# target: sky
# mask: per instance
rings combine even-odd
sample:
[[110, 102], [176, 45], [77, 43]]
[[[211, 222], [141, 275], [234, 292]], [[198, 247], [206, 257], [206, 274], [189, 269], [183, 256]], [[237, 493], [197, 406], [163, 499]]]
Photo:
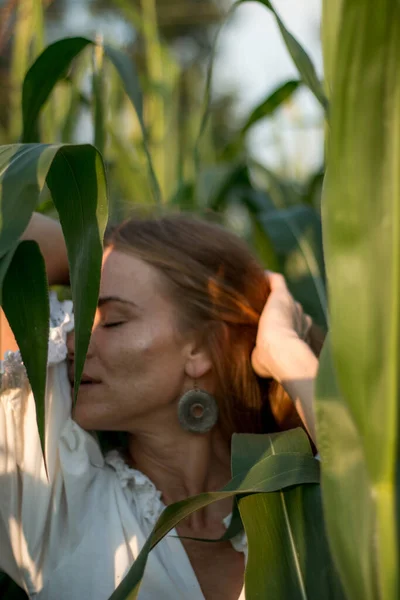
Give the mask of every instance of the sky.
[[[296, 69], [285, 47], [275, 20], [271, 12], [259, 3], [249, 1], [239, 8], [233, 20], [221, 34], [213, 89], [216, 94], [221, 90], [233, 88], [236, 92], [237, 100], [235, 107], [238, 118], [243, 117], [279, 85], [289, 79], [298, 77]], [[296, 95], [289, 107], [282, 110], [272, 122], [268, 121], [254, 127], [248, 138], [249, 149], [256, 158], [270, 167], [284, 171], [286, 175], [302, 179], [311, 171], [318, 169], [322, 161], [323, 143], [322, 110], [310, 92], [303, 88]], [[321, 0], [275, 0], [275, 6], [286, 26], [307, 51], [319, 74], [323, 73], [320, 34]]]
[[[245, 2], [235, 13], [233, 17], [224, 27], [220, 34], [212, 88], [215, 96], [231, 90], [235, 92], [237, 99], [234, 107], [237, 117], [241, 119], [279, 85], [292, 78], [297, 78], [298, 74], [286, 49], [272, 13], [258, 2]], [[277, 113], [273, 120], [266, 120], [252, 128], [247, 137], [248, 149], [256, 159], [287, 177], [302, 180], [321, 166], [323, 153], [323, 123], [322, 112], [319, 105], [310, 92], [303, 87], [295, 95], [292, 102]], [[318, 72], [322, 73], [322, 62], [320, 36], [321, 0], [275, 0], [274, 4], [286, 26], [302, 44], [309, 54]], [[74, 10], [68, 11], [64, 29], [67, 35], [78, 35], [97, 26], [85, 3], [80, 0], [73, 0]], [[110, 35], [119, 39], [121, 44], [129, 40], [131, 33], [129, 25], [124, 26], [120, 19], [106, 18], [100, 15], [98, 26], [106, 38]]]

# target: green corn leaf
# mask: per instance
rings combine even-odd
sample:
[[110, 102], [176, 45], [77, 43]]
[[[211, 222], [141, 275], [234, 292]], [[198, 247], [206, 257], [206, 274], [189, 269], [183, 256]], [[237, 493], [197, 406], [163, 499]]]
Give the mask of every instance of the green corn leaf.
[[35, 400], [38, 426], [43, 455], [45, 457], [45, 396], [49, 327], [49, 305], [46, 272], [43, 258], [36, 242], [30, 241], [24, 241], [19, 244], [12, 256], [8, 269], [3, 281], [2, 292], [2, 307], [16, 339], [29, 379]]
[[302, 83], [297, 80], [290, 80], [280, 85], [252, 111], [241, 129], [241, 135], [243, 135], [256, 123], [262, 119], [270, 116], [283, 104], [292, 97], [292, 96]]
[[123, 83], [125, 91], [134, 106], [141, 127], [143, 138], [143, 145], [147, 160], [151, 185], [154, 199], [158, 205], [162, 205], [162, 197], [160, 188], [153, 164], [149, 148], [147, 130], [144, 120], [143, 107], [143, 99], [139, 80], [134, 63], [126, 54], [108, 45], [105, 45], [105, 54], [111, 61], [118, 72]]
[[75, 376], [74, 396], [76, 401], [78, 390], [76, 382], [80, 381], [90, 337], [99, 292], [103, 237], [107, 220], [107, 188], [103, 162], [95, 147], [88, 145], [61, 147], [56, 155], [47, 177], [47, 183], [60, 219], [67, 247], [75, 318]]
[[[303, 81], [309, 88], [326, 111], [328, 108], [328, 102], [324, 94], [322, 86], [317, 75], [314, 67], [308, 55], [303, 48], [290, 32], [286, 28], [275, 9], [272, 3], [268, 0], [255, 0], [267, 8], [273, 13], [281, 33], [284, 41], [293, 61], [298, 70]], [[239, 5], [250, 0], [239, 0], [235, 5]]]
[[[400, 272], [400, 126], [400, 68], [400, 4], [394, 0], [383, 0], [378, 4], [370, 0], [343, 0], [341, 25], [338, 31], [332, 90], [327, 174], [322, 202], [325, 257], [329, 289], [333, 370], [336, 375], [342, 401], [338, 401], [328, 388], [330, 420], [325, 416], [323, 428], [339, 431], [340, 413], [344, 414], [347, 439], [345, 445], [340, 444], [335, 455], [337, 471], [332, 463], [333, 455], [327, 457], [327, 473], [331, 480], [330, 489], [336, 488], [338, 493], [330, 495], [327, 487], [324, 501], [327, 520], [332, 522], [337, 512], [336, 498], [339, 494], [347, 509], [335, 527], [330, 530], [331, 545], [349, 597], [355, 600], [397, 598], [400, 594], [399, 573], [399, 490], [398, 486], [400, 381], [399, 360], [400, 337], [399, 318]], [[354, 472], [363, 486], [355, 491]], [[329, 386], [322, 371], [320, 386]], [[350, 525], [351, 515], [357, 515]]]
[[322, 5], [322, 34], [323, 50], [325, 85], [325, 90], [328, 96], [331, 97], [331, 91], [337, 48], [337, 43], [340, 25], [341, 21], [343, 0], [336, 0], [333, 2], [330, 0], [323, 0]]
[[18, 246], [18, 241], [13, 247], [0, 258], [0, 306], [2, 306], [3, 298], [2, 294], [3, 290], [3, 283], [14, 254]]
[[223, 156], [229, 157], [238, 155], [243, 149], [244, 138], [249, 129], [263, 119], [273, 116], [278, 109], [286, 102], [290, 99], [302, 83], [300, 80], [289, 80], [279, 86], [275, 89], [259, 104], [255, 107], [233, 138], [226, 146], [223, 151]]
[[333, 556], [342, 581], [349, 598], [371, 600], [377, 598], [373, 555], [371, 551], [371, 543], [374, 533], [374, 504], [371, 492], [371, 485], [360, 436], [350, 410], [339, 389], [336, 374], [334, 369], [330, 336], [328, 335], [321, 353], [319, 370], [316, 388], [316, 409], [318, 448], [323, 466], [321, 479], [326, 527]]
[[171, 196], [168, 201], [169, 206], [178, 207], [183, 210], [190, 210], [194, 211], [196, 208], [196, 195], [195, 184], [190, 181], [183, 181], [182, 179], [179, 183], [177, 188]]
[[[257, 598], [275, 598], [291, 600], [345, 600], [338, 576], [333, 566], [324, 532], [324, 523], [319, 485], [296, 486], [296, 487], [267, 494], [262, 493], [243, 497], [239, 500], [239, 509], [248, 539], [249, 555], [246, 568], [245, 583], [246, 599], [251, 600]], [[312, 456], [311, 448], [305, 433], [300, 430], [291, 430], [282, 435], [263, 436], [251, 434], [234, 435], [232, 445], [232, 475], [265, 457], [286, 452], [297, 452]]]
[[213, 211], [220, 212], [229, 204], [230, 199], [237, 198], [240, 194], [241, 190], [249, 188], [250, 184], [247, 165], [241, 162], [229, 164], [222, 163], [210, 168], [202, 170], [198, 175], [196, 183], [196, 193], [197, 207]]
[[39, 116], [44, 106], [57, 82], [66, 75], [73, 59], [85, 48], [93, 42], [85, 38], [78, 37], [58, 41], [45, 48], [44, 50], [29, 69], [24, 80], [22, 94], [23, 126], [22, 142], [27, 143], [36, 142], [40, 142], [39, 131]]
[[96, 39], [96, 43], [92, 49], [92, 102], [94, 138], [94, 146], [104, 155], [106, 144], [106, 96], [104, 65], [104, 47], [101, 39]]
[[[299, 72], [303, 82], [307, 85], [327, 112], [328, 103], [317, 75], [314, 67], [308, 55], [299, 43], [286, 28], [269, 0], [256, 0], [273, 12], [285, 43], [292, 58]], [[207, 70], [205, 93], [205, 100], [198, 134], [194, 148], [194, 161], [196, 173], [200, 171], [200, 146], [202, 138], [206, 130], [210, 113], [212, 81], [213, 77], [213, 70], [215, 54], [220, 33], [224, 26], [229, 20], [238, 6], [244, 3], [253, 0], [238, 0], [231, 7], [228, 12], [224, 21], [218, 29], [214, 39]], [[283, 86], [270, 96], [265, 102], [264, 107], [259, 108], [260, 112], [264, 111], [266, 112], [275, 110], [278, 102], [282, 102], [286, 99], [294, 92], [297, 87], [293, 82], [288, 82], [288, 84]], [[250, 127], [252, 123], [247, 125], [246, 130]], [[257, 119], [257, 112], [253, 118]]]
[[24, 590], [17, 585], [10, 577], [3, 572], [0, 571], [0, 596], [2, 600], [28, 600], [28, 597]]
[[[1, 18], [5, 18], [8, 11], [15, 12], [14, 19], [10, 20], [8, 27], [12, 28], [12, 44], [9, 68], [7, 75], [9, 92], [8, 99], [9, 104], [7, 112], [8, 114], [8, 134], [6, 138], [13, 141], [17, 140], [21, 129], [22, 116], [21, 113], [21, 85], [27, 68], [31, 58], [31, 49], [32, 45], [36, 45], [34, 39], [38, 33], [35, 15], [36, 11], [33, 4], [39, 4], [21, 0], [9, 9], [5, 5], [1, 12]], [[2, 96], [6, 97], [7, 91], [3, 83], [2, 90]], [[4, 48], [2, 54], [5, 55]]]
[[[73, 297], [75, 308], [75, 397], [82, 372], [98, 297], [102, 253], [102, 240], [107, 218], [107, 198], [105, 174], [101, 158], [96, 149], [88, 145], [79, 146], [65, 145], [26, 144], [0, 147], [0, 273], [7, 271], [8, 278], [10, 256], [15, 249], [18, 239], [24, 231], [37, 204], [46, 179], [59, 215], [67, 246]], [[36, 377], [45, 378], [47, 370], [31, 373], [29, 352], [34, 356], [36, 346], [32, 344], [27, 350], [21, 351], [32, 385]], [[37, 406], [39, 432], [44, 432], [43, 411]]]
[[171, 537], [176, 537], [180, 539], [185, 539], [197, 541], [202, 542], [212, 543], [216, 543], [225, 541], [229, 541], [238, 535], [243, 533], [243, 526], [237, 502], [235, 498], [230, 523], [225, 532], [220, 538], [208, 539], [210, 538], [199, 538], [188, 536], [175, 536], [171, 535]]
[[201, 115], [200, 123], [198, 132], [193, 149], [193, 160], [196, 174], [200, 172], [200, 149], [203, 136], [206, 130], [211, 110], [211, 99], [213, 72], [217, 47], [221, 32], [225, 24], [229, 21], [235, 10], [237, 4], [233, 4], [227, 12], [224, 22], [220, 24], [215, 34], [213, 41], [207, 68], [203, 108]]
[[317, 461], [311, 456], [299, 453], [286, 453], [263, 458], [245, 472], [240, 472], [221, 492], [207, 492], [169, 506], [164, 510], [151, 534], [124, 580], [111, 596], [109, 600], [133, 600], [137, 597], [149, 553], [156, 544], [183, 519], [195, 511], [208, 505], [213, 502], [240, 494], [248, 494], [275, 491], [282, 488], [303, 483], [317, 483], [319, 478]]
[[269, 236], [265, 232], [264, 228], [255, 214], [250, 212], [250, 218], [252, 226], [251, 242], [260, 260], [266, 269], [271, 271], [280, 272], [283, 270], [283, 266], [281, 258], [277, 254]]
[[17, 145], [0, 146], [0, 257], [4, 255], [16, 242], [27, 226], [31, 217], [32, 213], [38, 202], [39, 195], [43, 187], [46, 175], [57, 148], [49, 146], [27, 145]]
[[304, 203], [306, 203], [313, 207], [319, 214], [321, 210], [321, 200], [323, 184], [325, 173], [324, 167], [322, 167], [311, 175], [306, 183], [304, 191]]
[[[273, 204], [276, 209], [285, 208], [302, 203], [303, 199], [299, 186], [296, 187], [290, 180], [286, 180], [278, 175], [273, 171], [256, 161], [249, 159], [249, 166], [254, 173], [263, 183]], [[270, 209], [270, 205], [266, 208]]]
[[[22, 142], [39, 142], [38, 120], [43, 107], [50, 95], [56, 84], [67, 72], [73, 60], [80, 55], [82, 51], [90, 45], [96, 46], [92, 40], [80, 37], [62, 39], [48, 46], [37, 59], [26, 74], [23, 87], [23, 129]], [[126, 54], [108, 45], [104, 45], [104, 53], [116, 69], [124, 85], [124, 89], [135, 109], [143, 134], [143, 143], [147, 158], [150, 178], [156, 203], [161, 203], [161, 194], [149, 151], [147, 140], [147, 134], [143, 114], [143, 100], [138, 76], [134, 65]]]
[[321, 327], [327, 329], [327, 302], [325, 284], [325, 272], [322, 248], [321, 225], [319, 216], [310, 206], [298, 205], [287, 209], [271, 211], [257, 215], [257, 219], [280, 261], [291, 292], [302, 305], [307, 313], [311, 315]]

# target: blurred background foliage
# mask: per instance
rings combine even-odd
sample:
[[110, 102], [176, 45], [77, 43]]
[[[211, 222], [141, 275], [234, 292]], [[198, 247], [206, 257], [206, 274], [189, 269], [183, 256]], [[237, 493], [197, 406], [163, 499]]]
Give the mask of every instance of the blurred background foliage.
[[[119, 221], [134, 211], [153, 211], [156, 204], [142, 129], [126, 92], [127, 86], [137, 84], [128, 78], [123, 82], [104, 52], [104, 43], [119, 47], [129, 56], [138, 74], [142, 93], [146, 140], [161, 194], [163, 210], [188, 210], [223, 223], [245, 238], [266, 267], [284, 273], [292, 292], [320, 326], [326, 327], [325, 273], [322, 249], [320, 202], [324, 170], [322, 152], [306, 146], [307, 136], [297, 138], [297, 152], [285, 152], [283, 114], [295, 130], [304, 131], [309, 127], [318, 129], [323, 139], [323, 114], [316, 109], [308, 113], [298, 99], [305, 89], [299, 74], [274, 80], [263, 97], [242, 114], [236, 108], [238, 95], [243, 95], [243, 89], [223, 85], [224, 68], [235, 69], [234, 61], [225, 64], [220, 60], [221, 44], [216, 43], [232, 22], [231, 35], [246, 6], [233, 13], [230, 0], [0, 0], [0, 145], [23, 141], [22, 91], [26, 73], [48, 44], [67, 36], [83, 34], [97, 43], [89, 46], [70, 64], [56, 84], [41, 112], [37, 142], [94, 143], [103, 154], [108, 172], [111, 221]], [[9, 579], [0, 574], [0, 597], [16, 600], [26, 596]], [[51, 194], [45, 187], [39, 210], [52, 214]], [[311, 169], [302, 159], [312, 151], [317, 156], [317, 168]], [[273, 165], [263, 159], [263, 147], [266, 142], [275, 160]], [[266, 122], [270, 124], [256, 143], [252, 132]], [[210, 68], [216, 61], [220, 68], [212, 73]], [[253, 57], [259, 49], [252, 47]]]
[[[301, 146], [295, 158], [285, 156], [281, 126], [283, 112], [291, 113], [293, 126], [307, 130], [308, 124], [296, 99], [304, 88], [300, 75], [281, 81], [244, 115], [234, 109], [238, 90], [217, 86], [222, 67], [211, 77], [210, 64], [219, 60], [220, 44], [215, 42], [239, 15], [231, 10], [231, 0], [26, 0], [3, 0], [0, 11], [0, 144], [14, 143], [22, 138], [22, 85], [27, 71], [48, 44], [67, 35], [82, 34], [82, 19], [85, 25], [84, 35], [96, 41], [98, 45], [86, 48], [62, 75], [41, 112], [39, 138], [31, 141], [75, 143], [91, 142], [100, 149], [106, 162], [110, 191], [110, 213], [112, 221], [122, 220], [134, 210], [153, 210], [155, 199], [140, 123], [115, 68], [104, 56], [104, 43], [123, 48], [138, 71], [143, 98], [143, 108], [147, 143], [166, 210], [190, 210], [224, 223], [246, 238], [267, 268], [284, 272], [293, 293], [320, 325], [326, 326], [325, 277], [321, 242], [320, 201], [323, 172], [323, 157], [315, 173], [293, 164], [309, 151]], [[269, 143], [280, 160], [272, 169], [254, 149], [251, 135], [254, 128], [265, 122], [275, 124], [268, 129]], [[50, 193], [45, 190], [39, 210], [51, 212]], [[322, 130], [323, 117], [316, 114], [317, 126]], [[227, 68], [235, 68], [231, 61]]]

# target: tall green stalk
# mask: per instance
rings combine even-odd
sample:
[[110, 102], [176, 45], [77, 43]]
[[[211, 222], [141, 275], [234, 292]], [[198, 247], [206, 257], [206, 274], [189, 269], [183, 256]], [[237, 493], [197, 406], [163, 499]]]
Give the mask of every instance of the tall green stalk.
[[10, 140], [17, 141], [22, 132], [21, 92], [23, 80], [29, 64], [30, 46], [32, 39], [33, 24], [35, 20], [35, 14], [34, 10], [40, 0], [19, 0], [17, 4], [13, 40], [11, 65], [10, 74], [10, 93], [9, 116], [8, 136]]
[[331, 346], [326, 348], [322, 358], [317, 389], [318, 441], [322, 459], [322, 478], [326, 519], [331, 546], [349, 600], [398, 600], [400, 592], [399, 547], [399, 494], [397, 478], [399, 454], [400, 352], [400, 6], [397, 0], [342, 0], [341, 24], [333, 41], [334, 51], [327, 175], [322, 203], [325, 257], [327, 269], [331, 323]]
[[92, 49], [92, 98], [93, 110], [94, 132], [94, 145], [103, 156], [105, 151], [106, 137], [106, 112], [105, 108], [106, 104], [105, 97], [106, 92], [104, 78], [104, 50], [102, 36], [96, 36], [96, 42]]
[[162, 197], [166, 197], [166, 181], [164, 145], [165, 139], [165, 110], [163, 98], [160, 93], [164, 78], [163, 71], [163, 67], [162, 48], [158, 32], [156, 0], [141, 0], [141, 5], [143, 20], [142, 31], [145, 48], [145, 54], [147, 70], [147, 76], [150, 82], [152, 89], [146, 98], [144, 107], [146, 115], [146, 120], [150, 133], [149, 137], [150, 145], [150, 150], [153, 156], [158, 180], [162, 191]]

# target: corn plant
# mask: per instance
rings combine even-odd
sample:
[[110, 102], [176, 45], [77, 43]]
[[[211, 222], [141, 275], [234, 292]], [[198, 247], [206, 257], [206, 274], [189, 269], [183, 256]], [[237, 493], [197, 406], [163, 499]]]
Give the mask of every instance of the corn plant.
[[[193, 171], [177, 180], [175, 193], [162, 194], [158, 182], [159, 163], [152, 158], [141, 90], [135, 68], [118, 50], [83, 38], [62, 39], [43, 51], [28, 71], [22, 88], [23, 144], [0, 147], [0, 272], [1, 302], [19, 344], [34, 393], [42, 442], [45, 417], [43, 398], [46, 378], [46, 343], [48, 331], [48, 305], [43, 260], [35, 243], [18, 241], [47, 184], [65, 234], [71, 267], [71, 283], [76, 315], [76, 382], [80, 380], [98, 293], [102, 237], [106, 218], [107, 196], [103, 163], [99, 151], [89, 145], [41, 144], [43, 107], [73, 59], [87, 48], [94, 47], [93, 75], [94, 141], [104, 151], [108, 135], [101, 98], [104, 63], [109, 59], [120, 77], [142, 132], [141, 148], [147, 158], [148, 178], [155, 198], [194, 209], [228, 211], [231, 206], [242, 206], [247, 217], [249, 237], [267, 264], [285, 272], [294, 294], [329, 332], [321, 357], [315, 400], [321, 468], [314, 458], [306, 435], [300, 429], [278, 435], [235, 435], [232, 442], [232, 480], [221, 492], [205, 493], [167, 507], [123, 582], [111, 596], [111, 600], [134, 599], [138, 595], [149, 551], [182, 519], [207, 504], [229, 496], [237, 499], [235, 518], [223, 539], [229, 539], [243, 526], [250, 546], [245, 578], [246, 598], [300, 599], [395, 600], [399, 597], [398, 566], [398, 336], [399, 247], [398, 224], [399, 71], [400, 9], [396, 0], [344, 0], [323, 4], [324, 90], [306, 53], [285, 26], [269, 0], [260, 2], [274, 15], [289, 52], [299, 70], [299, 80], [285, 84], [255, 109], [229, 143], [222, 161], [210, 167], [202, 164], [202, 141], [209, 113], [209, 97], [205, 102]], [[243, 136], [260, 117], [265, 118], [297, 89], [300, 81], [311, 88], [327, 114], [327, 169], [321, 201], [323, 250], [322, 254], [319, 199], [323, 171], [300, 190], [243, 157]], [[33, 340], [27, 325], [33, 314], [38, 327]], [[74, 207], [83, 213], [82, 223], [73, 220]], [[147, 32], [154, 43], [156, 31]], [[84, 240], [84, 253], [76, 251]], [[328, 281], [328, 304], [324, 279]]]
[[326, 4], [324, 9], [327, 26], [325, 44], [331, 49], [328, 85], [331, 96], [331, 109], [328, 151], [328, 169], [323, 202], [324, 239], [329, 291], [331, 327], [330, 339], [323, 353], [317, 392], [320, 450], [323, 463], [322, 478], [325, 516], [332, 550], [347, 596], [352, 599], [393, 599], [399, 597], [398, 464], [399, 350], [399, 241], [398, 228], [399, 178], [398, 161], [399, 127], [400, 48], [399, 44], [400, 10], [398, 3], [388, 0], [376, 5], [366, 0], [361, 2], [347, 0], [339, 7]]

